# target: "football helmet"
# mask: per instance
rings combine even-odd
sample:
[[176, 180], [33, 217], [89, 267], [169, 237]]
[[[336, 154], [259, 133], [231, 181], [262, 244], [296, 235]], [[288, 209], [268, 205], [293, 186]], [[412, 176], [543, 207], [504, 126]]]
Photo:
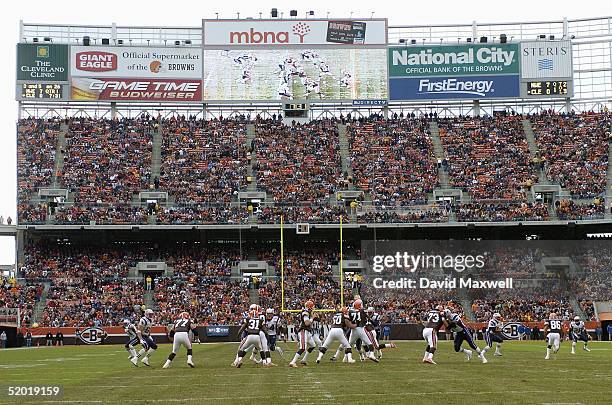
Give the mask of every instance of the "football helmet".
[[368, 307], [366, 311], [368, 313], [374, 313], [375, 311], [373, 307]]
[[580, 321], [580, 317], [579, 316], [575, 316], [574, 319], [575, 322], [579, 322]]
[[496, 312], [496, 313], [493, 314], [493, 318], [497, 320], [501, 318], [501, 314]]
[[350, 312], [349, 311], [348, 307], [344, 306], [343, 305], [340, 309], [341, 312], [345, 315], [346, 315]]
[[145, 316], [150, 317], [148, 316], [152, 316], [154, 312], [153, 311], [152, 309], [146, 309], [144, 313], [145, 313]]
[[363, 303], [361, 299], [356, 299], [353, 304], [354, 309], [357, 310], [361, 310], [363, 307]]
[[311, 310], [313, 309], [315, 305], [313, 301], [311, 300], [307, 300], [305, 303], [305, 305], [306, 309]]
[[274, 314], [274, 310], [273, 308], [270, 308], [266, 309], [266, 314]]
[[185, 312], [181, 312], [180, 317], [183, 319], [190, 319], [190, 316], [188, 312], [184, 311]]

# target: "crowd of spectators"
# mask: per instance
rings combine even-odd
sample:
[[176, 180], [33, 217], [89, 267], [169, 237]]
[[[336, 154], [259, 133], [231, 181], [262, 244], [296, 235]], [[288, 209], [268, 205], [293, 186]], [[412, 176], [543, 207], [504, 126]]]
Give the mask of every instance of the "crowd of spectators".
[[162, 162], [160, 176], [160, 188], [174, 197], [178, 203], [195, 204], [214, 204], [229, 203], [234, 195], [240, 190], [245, 190], [247, 185], [247, 166], [249, 162], [246, 141], [246, 120], [228, 119], [199, 120], [194, 117], [177, 116], [162, 121], [163, 135], [162, 148]]
[[530, 162], [528, 143], [522, 127], [522, 117], [517, 115], [496, 115], [495, 117], [439, 119], [438, 124], [440, 136], [445, 153], [451, 186], [467, 191], [474, 200], [490, 199], [509, 200], [525, 200], [525, 188], [536, 181], [537, 176]]
[[40, 119], [29, 118], [19, 120], [17, 128], [17, 165], [18, 187], [18, 199], [20, 204], [25, 203], [37, 192], [39, 188], [52, 186], [55, 163], [55, 156], [58, 136], [61, 124], [61, 119]]
[[259, 120], [255, 123], [256, 133], [252, 146], [256, 159], [253, 169], [256, 176], [258, 189], [266, 191], [275, 203], [293, 204], [308, 203], [317, 205], [328, 204], [330, 196], [333, 197], [336, 191], [341, 190], [345, 177], [342, 171], [337, 123], [335, 120], [324, 119], [306, 124], [295, 123], [289, 126], [278, 121], [266, 120]]
[[596, 198], [594, 203], [590, 204], [580, 204], [576, 203], [572, 200], [560, 200], [555, 203], [555, 209], [557, 216], [560, 220], [583, 220], [604, 219], [604, 211], [605, 207], [603, 201], [598, 198]]
[[544, 221], [550, 219], [550, 215], [546, 204], [537, 202], [514, 202], [510, 201], [504, 202], [486, 202], [478, 202], [458, 204], [454, 208], [457, 221], [462, 222], [494, 222], [517, 221]]
[[58, 327], [95, 326], [114, 326], [121, 325], [123, 319], [131, 317], [134, 310], [134, 306], [142, 304], [144, 290], [143, 283], [124, 279], [101, 279], [85, 275], [84, 277], [74, 278], [54, 278], [48, 293], [45, 308], [39, 321], [39, 325]]
[[532, 115], [530, 119], [540, 151], [545, 162], [546, 174], [550, 180], [569, 190], [573, 198], [594, 198], [604, 193], [606, 182], [606, 174], [608, 166], [608, 152], [609, 132], [612, 125], [612, 116], [608, 113], [558, 114], [550, 110], [537, 115]]
[[[157, 120], [147, 115], [136, 118], [106, 119], [72, 118], [69, 122], [69, 130], [66, 136], [66, 146], [63, 171], [57, 175], [62, 177], [62, 185], [74, 193], [74, 200], [77, 205], [108, 204], [124, 204], [132, 201], [133, 195], [139, 191], [147, 188], [151, 177], [152, 135], [159, 125]], [[97, 219], [93, 211], [90, 219]]]
[[432, 141], [428, 134], [429, 123], [425, 120], [405, 119], [375, 119], [356, 121], [347, 125], [350, 159], [356, 186], [368, 194], [375, 205], [400, 206], [426, 203], [428, 196], [438, 184], [437, 167]]
[[21, 320], [26, 326], [30, 324], [34, 311], [36, 305], [39, 301], [44, 287], [42, 284], [34, 283], [28, 283], [27, 285], [17, 284], [15, 278], [9, 279], [0, 277], [0, 308], [18, 308], [20, 312], [20, 316]]

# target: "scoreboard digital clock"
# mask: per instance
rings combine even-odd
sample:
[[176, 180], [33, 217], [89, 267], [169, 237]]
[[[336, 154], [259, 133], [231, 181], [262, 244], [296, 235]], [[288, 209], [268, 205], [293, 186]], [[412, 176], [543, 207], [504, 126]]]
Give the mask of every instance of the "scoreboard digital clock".
[[63, 84], [52, 84], [30, 83], [23, 83], [21, 86], [21, 99], [61, 99], [63, 94]]
[[558, 81], [549, 81], [545, 81], [527, 82], [527, 96], [547, 96], [564, 95], [568, 95], [568, 80]]

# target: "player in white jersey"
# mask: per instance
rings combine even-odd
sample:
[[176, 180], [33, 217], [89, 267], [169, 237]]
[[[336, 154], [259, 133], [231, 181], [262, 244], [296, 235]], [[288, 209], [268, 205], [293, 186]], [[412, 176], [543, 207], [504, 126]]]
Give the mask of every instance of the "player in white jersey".
[[569, 332], [570, 338], [572, 342], [571, 350], [571, 354], [575, 354], [575, 349], [576, 345], [579, 340], [584, 342], [583, 349], [588, 352], [591, 350], [587, 347], [589, 338], [584, 322], [580, 320], [580, 316], [575, 316], [573, 322], [570, 323], [570, 328]]
[[138, 331], [136, 327], [129, 319], [125, 319], [123, 322], [125, 332], [128, 336], [128, 341], [125, 345], [126, 350], [130, 353], [129, 359], [134, 366], [137, 366], [139, 356], [134, 347], [139, 344], [140, 344], [140, 340], [138, 335]]
[[149, 366], [149, 357], [155, 352], [157, 348], [157, 344], [153, 340], [151, 336], [151, 328], [153, 325], [152, 321], [153, 313], [152, 309], [146, 309], [144, 315], [140, 320], [138, 326], [138, 335], [140, 339], [141, 344], [143, 348], [140, 352], [139, 355], [145, 354], [141, 361], [141, 362], [147, 366]]
[[192, 346], [189, 334], [191, 331], [197, 338], [198, 334], [195, 322], [192, 320], [187, 312], [182, 312], [179, 318], [174, 323], [170, 332], [170, 337], [173, 338], [173, 346], [172, 351], [168, 357], [163, 367], [165, 369], [169, 368], [178, 351], [181, 346], [185, 347], [187, 351], [187, 364], [193, 368], [195, 366], [192, 360]]
[[501, 344], [503, 343], [503, 339], [500, 334], [501, 326], [502, 328], [501, 318], [501, 314], [495, 312], [492, 317], [489, 321], [484, 336], [486, 344], [483, 350], [485, 353], [492, 348], [494, 342], [496, 345], [494, 356], [502, 356], [501, 351]]
[[275, 314], [274, 308], [268, 308], [266, 311], [266, 326], [268, 333], [268, 344], [270, 352], [276, 351], [282, 356], [284, 355], [281, 347], [276, 345], [277, 341], [277, 337], [280, 321], [279, 316]]
[[562, 328], [562, 322], [554, 312], [549, 315], [549, 320], [545, 320], [544, 331], [545, 336], [546, 334], [547, 346], [545, 360], [550, 359], [551, 348], [553, 351], [553, 353], [557, 353], [559, 349], [560, 345], [560, 341]]

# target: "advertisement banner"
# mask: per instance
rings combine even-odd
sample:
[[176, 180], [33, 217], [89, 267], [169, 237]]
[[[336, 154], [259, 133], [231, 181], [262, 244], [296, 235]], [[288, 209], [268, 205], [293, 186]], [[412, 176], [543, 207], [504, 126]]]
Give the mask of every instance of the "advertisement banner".
[[194, 48], [108, 47], [72, 46], [70, 55], [71, 76], [92, 77], [145, 78], [159, 78], [198, 79], [202, 76], [201, 48]]
[[96, 78], [76, 78], [72, 77], [71, 100], [90, 101], [161, 101], [184, 102], [201, 102], [202, 90], [202, 80], [166, 79], [154, 79]]
[[393, 47], [389, 48], [388, 60], [389, 66], [389, 77], [421, 77], [444, 76], [493, 75], [519, 74], [519, 44], [474, 44], [472, 45], [434, 46], [421, 46]]
[[253, 46], [314, 45], [338, 44], [351, 46], [372, 45], [386, 45], [387, 39], [386, 19], [374, 19], [362, 21], [348, 20], [312, 20], [308, 19], [276, 20], [204, 20], [204, 46], [232, 46], [249, 47]]
[[296, 49], [289, 49], [229, 49], [224, 50], [208, 49], [204, 50], [204, 99], [221, 101], [226, 100], [246, 100], [261, 101], [284, 100], [341, 100], [366, 99], [387, 100], [386, 48]]
[[572, 55], [571, 41], [533, 41], [521, 43], [521, 75], [523, 79], [545, 78], [550, 79], [564, 78], [571, 79], [573, 74]]
[[20, 44], [17, 45], [17, 80], [32, 81], [42, 81], [49, 82], [64, 81], [68, 81], [68, 45], [61, 45], [47, 44], [43, 45], [35, 44]]
[[475, 99], [509, 97], [518, 97], [520, 93], [519, 75], [504, 75], [500, 76], [459, 76], [408, 78], [390, 78], [389, 83], [390, 100], [448, 99]]

